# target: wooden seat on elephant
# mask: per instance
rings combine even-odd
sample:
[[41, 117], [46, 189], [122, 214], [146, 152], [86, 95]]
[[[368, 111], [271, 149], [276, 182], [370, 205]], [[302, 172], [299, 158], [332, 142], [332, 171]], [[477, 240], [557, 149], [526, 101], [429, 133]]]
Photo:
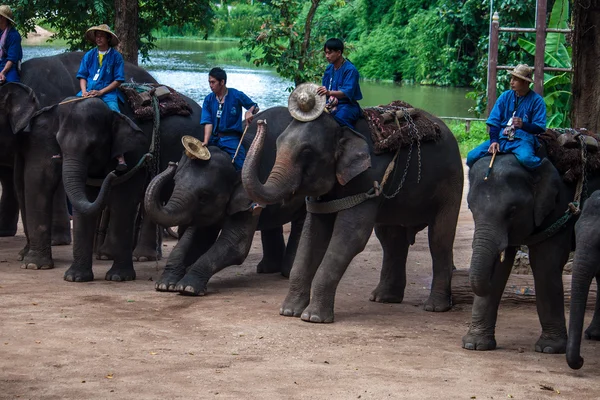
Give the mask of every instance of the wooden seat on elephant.
[[441, 138], [441, 130], [438, 124], [431, 120], [426, 113], [401, 100], [397, 100], [387, 105], [381, 105], [377, 107], [363, 108], [363, 114], [368, 123], [374, 145], [374, 150], [375, 154], [395, 151], [418, 141], [436, 141]]
[[[567, 130], [549, 129], [538, 136], [543, 145], [542, 151], [552, 163], [556, 168], [563, 179], [567, 183], [576, 183], [580, 178], [584, 169], [584, 165], [582, 161], [582, 151], [578, 140], [574, 146], [564, 145], [564, 140], [558, 140], [565, 132], [578, 135], [580, 134], [590, 136], [600, 143], [600, 135], [591, 132], [584, 129], [571, 129]], [[600, 172], [600, 153], [590, 146], [585, 153], [586, 162], [585, 167], [586, 173], [588, 177], [596, 175]]]
[[123, 93], [134, 113], [136, 119], [141, 121], [154, 119], [154, 107], [152, 103], [152, 97], [155, 96], [158, 100], [158, 104], [161, 118], [172, 115], [188, 116], [192, 114], [192, 110], [182, 95], [173, 89], [167, 86], [155, 83], [146, 83], [142, 84], [134, 83], [124, 83], [119, 88]]

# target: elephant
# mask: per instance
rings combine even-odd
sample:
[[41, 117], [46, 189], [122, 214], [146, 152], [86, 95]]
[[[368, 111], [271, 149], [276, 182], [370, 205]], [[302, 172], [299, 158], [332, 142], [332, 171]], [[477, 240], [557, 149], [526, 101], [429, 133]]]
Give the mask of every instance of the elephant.
[[[35, 58], [23, 63], [22, 81], [32, 87], [40, 100], [41, 106], [47, 106], [59, 103], [66, 97], [71, 96], [79, 91], [79, 83], [75, 76], [84, 53], [80, 52], [70, 52], [54, 56]], [[161, 119], [160, 128], [160, 139], [159, 143], [160, 163], [157, 170], [164, 170], [168, 165], [168, 161], [177, 161], [181, 155], [180, 140], [183, 135], [197, 136], [202, 134], [199, 119], [201, 108], [196, 102], [184, 96], [192, 111], [192, 115], [188, 116], [173, 115]], [[157, 242], [156, 226], [150, 222], [148, 218], [143, 218], [142, 224], [133, 255], [134, 259], [140, 261], [155, 260], [160, 257], [161, 247]], [[111, 259], [115, 257], [115, 248], [119, 246], [119, 237], [122, 233], [116, 228], [119, 224], [109, 223], [106, 238], [98, 250], [98, 258], [105, 259]], [[127, 81], [131, 80], [141, 83], [157, 83], [147, 71], [130, 63], [125, 62], [125, 76]], [[45, 257], [30, 257], [27, 261], [27, 265], [36, 266], [46, 262], [52, 256], [46, 253]], [[148, 135], [152, 132], [153, 126], [151, 121], [136, 121], [137, 126]], [[133, 112], [128, 104], [120, 104], [123, 115], [133, 118]], [[165, 185], [164, 200], [168, 199], [172, 185]], [[47, 79], [48, 76], [58, 77], [63, 79]], [[138, 160], [134, 160], [128, 165], [132, 166], [136, 164]]]
[[[569, 203], [575, 199], [575, 185], [565, 183], [552, 163], [546, 157], [535, 171], [530, 171], [523, 167], [512, 154], [497, 155], [488, 180], [484, 179], [489, 170], [490, 156], [479, 159], [469, 170], [470, 187], [468, 194], [468, 204], [474, 217], [475, 228], [469, 278], [474, 297], [470, 328], [462, 340], [464, 349], [475, 350], [492, 350], [496, 348], [495, 329], [500, 300], [512, 268], [518, 246], [527, 244], [535, 285], [537, 311], [542, 328], [542, 332], [535, 345], [536, 352], [553, 353], [565, 353], [567, 343], [562, 278], [562, 270], [568, 258], [572, 243], [573, 227], [576, 218], [571, 218], [558, 230], [556, 224], [569, 208]], [[591, 178], [588, 182], [590, 191], [599, 184], [597, 180]]]
[[[585, 312], [589, 289], [594, 277], [598, 286], [600, 279], [600, 191], [596, 191], [587, 199], [580, 216], [575, 225], [576, 249], [572, 269], [571, 298], [568, 337], [566, 356], [568, 364], [572, 369], [580, 369], [583, 365], [583, 359], [580, 354], [580, 349]], [[600, 298], [597, 298], [593, 319], [585, 333], [586, 339], [600, 340]]]
[[[190, 295], [205, 295], [208, 281], [215, 273], [228, 266], [243, 263], [250, 249], [255, 230], [260, 230], [263, 244], [263, 258], [256, 268], [258, 273], [280, 272], [287, 277], [294, 258], [305, 215], [305, 204], [302, 198], [280, 205], [271, 205], [262, 210], [259, 216], [251, 210], [251, 201], [242, 186], [239, 172], [235, 170], [230, 156], [215, 146], [208, 146], [212, 157], [208, 160], [191, 159], [183, 155], [178, 165], [173, 164], [151, 182], [147, 190], [144, 202], [147, 215], [158, 224], [164, 226], [179, 226], [183, 228], [181, 238], [171, 253], [162, 276], [155, 285], [157, 291], [174, 291]], [[264, 179], [275, 161], [275, 141], [292, 119], [286, 107], [275, 107], [257, 114], [244, 137], [244, 141], [247, 146], [255, 136], [258, 118], [268, 120], [271, 127], [267, 140], [268, 155], [262, 158], [261, 172]], [[173, 178], [176, 183], [171, 197], [166, 205], [161, 205], [160, 191], [165, 183]], [[287, 248], [282, 239], [282, 224], [292, 221], [292, 226]]]
[[352, 259], [364, 249], [374, 227], [384, 253], [380, 282], [370, 296], [370, 300], [378, 302], [402, 302], [406, 283], [406, 262], [409, 246], [413, 243], [417, 232], [428, 227], [430, 249], [433, 261], [433, 279], [430, 294], [423, 307], [428, 311], [445, 311], [451, 308], [451, 280], [453, 265], [453, 244], [461, 201], [463, 181], [462, 163], [456, 139], [442, 121], [423, 111], [426, 118], [439, 126], [441, 133], [439, 140], [422, 142], [414, 148], [414, 156], [405, 147], [399, 151], [396, 166], [409, 166], [402, 174], [401, 167], [393, 174], [382, 195], [372, 195], [373, 181], [381, 181], [385, 171], [394, 157], [394, 153], [373, 154], [373, 144], [366, 119], [359, 119], [355, 130], [340, 126], [331, 115], [324, 113], [312, 121], [304, 122], [293, 120], [277, 140], [276, 161], [266, 181], [262, 183], [257, 172], [262, 152], [264, 133], [260, 129], [249, 151], [242, 172], [243, 184], [252, 199], [262, 204], [274, 204], [308, 196], [325, 201], [346, 199], [350, 196], [367, 194], [365, 202], [330, 213], [311, 212], [309, 208], [290, 276], [289, 291], [280, 310], [280, 315], [301, 317], [304, 321], [325, 323], [334, 322], [334, 301], [337, 286]]

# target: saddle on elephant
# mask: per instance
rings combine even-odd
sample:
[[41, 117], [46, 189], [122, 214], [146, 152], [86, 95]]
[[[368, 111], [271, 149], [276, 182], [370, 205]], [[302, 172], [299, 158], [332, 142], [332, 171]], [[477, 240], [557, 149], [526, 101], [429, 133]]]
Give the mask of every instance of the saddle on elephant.
[[159, 112], [161, 117], [172, 115], [188, 116], [192, 114], [192, 110], [182, 95], [170, 87], [155, 83], [145, 83], [141, 84], [135, 83], [124, 83], [119, 88], [125, 96], [134, 113], [137, 120], [150, 120], [154, 118], [154, 106], [152, 100], [153, 96], [157, 99]]
[[387, 105], [381, 105], [377, 107], [363, 108], [363, 114], [368, 123], [374, 145], [374, 153], [377, 154], [394, 151], [418, 141], [437, 141], [441, 136], [441, 130], [438, 124], [430, 120], [425, 113], [405, 102], [400, 100], [397, 100]]
[[537, 137], [543, 143], [548, 158], [558, 171], [562, 178], [567, 183], [575, 183], [580, 179], [584, 170], [588, 177], [592, 175], [596, 175], [600, 170], [600, 152], [598, 152], [598, 142], [600, 142], [600, 135], [591, 132], [585, 129], [573, 128], [567, 129], [548, 129]]

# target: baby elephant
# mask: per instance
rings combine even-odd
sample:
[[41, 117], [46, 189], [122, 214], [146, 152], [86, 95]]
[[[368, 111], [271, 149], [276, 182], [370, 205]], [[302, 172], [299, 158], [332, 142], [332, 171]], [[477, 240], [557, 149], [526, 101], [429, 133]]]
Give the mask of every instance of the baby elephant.
[[[573, 264], [572, 277], [572, 294], [571, 299], [567, 351], [566, 355], [568, 364], [572, 369], [580, 369], [583, 364], [583, 359], [580, 354], [580, 349], [584, 319], [588, 294], [592, 280], [595, 276], [597, 284], [600, 280], [600, 191], [595, 191], [586, 202], [581, 215], [575, 226], [576, 240], [576, 250]], [[597, 298], [595, 310], [592, 322], [585, 332], [586, 339], [600, 340], [600, 298]]]

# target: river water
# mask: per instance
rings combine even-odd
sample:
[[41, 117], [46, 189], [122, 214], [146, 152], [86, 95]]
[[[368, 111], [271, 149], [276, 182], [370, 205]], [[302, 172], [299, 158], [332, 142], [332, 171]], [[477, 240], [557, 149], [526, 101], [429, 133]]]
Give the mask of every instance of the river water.
[[[259, 68], [247, 63], [216, 62], [207, 58], [207, 54], [237, 46], [237, 42], [229, 41], [207, 41], [187, 39], [162, 39], [157, 41], [157, 48], [150, 53], [150, 60], [145, 63], [140, 60], [140, 65], [149, 71], [160, 82], [171, 87], [195, 100], [201, 105], [205, 96], [211, 92], [208, 83], [208, 71], [215, 66], [219, 66], [226, 70], [228, 77], [227, 85], [242, 91], [259, 104], [262, 109], [280, 105], [287, 106], [288, 89], [293, 83], [278, 76], [274, 70], [269, 68]], [[359, 102], [364, 107], [386, 104], [394, 100], [403, 100], [416, 107], [424, 109], [438, 116], [467, 117], [474, 116], [467, 110], [474, 105], [473, 101], [465, 98], [468, 88], [445, 88], [415, 85], [403, 85], [387, 82], [360, 81], [364, 99]], [[64, 47], [48, 45], [41, 46], [24, 46], [24, 61], [31, 58], [57, 54], [64, 51]]]

